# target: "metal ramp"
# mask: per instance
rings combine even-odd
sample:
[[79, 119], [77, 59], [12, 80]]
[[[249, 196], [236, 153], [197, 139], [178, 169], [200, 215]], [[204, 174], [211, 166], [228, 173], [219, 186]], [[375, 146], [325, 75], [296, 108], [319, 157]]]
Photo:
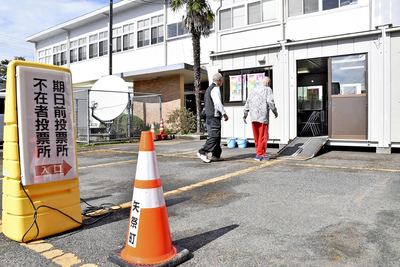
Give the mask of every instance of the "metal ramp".
[[276, 158], [277, 157], [285, 159], [303, 160], [307, 160], [315, 156], [320, 149], [325, 145], [329, 138], [328, 136], [317, 136], [313, 137], [297, 137], [294, 139], [287, 145], [277, 152]]

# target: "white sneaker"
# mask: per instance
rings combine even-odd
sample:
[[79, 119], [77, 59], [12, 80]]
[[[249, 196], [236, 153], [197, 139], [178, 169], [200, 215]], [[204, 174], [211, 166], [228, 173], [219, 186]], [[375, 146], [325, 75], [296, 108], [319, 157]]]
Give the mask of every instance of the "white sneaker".
[[206, 156], [208, 155], [202, 154], [201, 155], [198, 151], [197, 155], [202, 161], [206, 163], [210, 163], [212, 161]]
[[222, 157], [218, 158], [214, 156], [212, 156], [211, 161], [223, 161], [224, 159]]

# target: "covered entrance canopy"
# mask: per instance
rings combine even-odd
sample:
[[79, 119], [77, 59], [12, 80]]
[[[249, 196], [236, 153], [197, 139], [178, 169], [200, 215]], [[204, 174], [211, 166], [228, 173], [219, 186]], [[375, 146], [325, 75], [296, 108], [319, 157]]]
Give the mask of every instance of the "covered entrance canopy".
[[[112, 74], [123, 78], [127, 82], [131, 82], [143, 80], [150, 80], [159, 78], [179, 75], [183, 75], [184, 80], [184, 84], [194, 84], [194, 76], [193, 65], [185, 63], [179, 63], [177, 64], [169, 65], [146, 69], [117, 73]], [[90, 86], [94, 84], [97, 80], [92, 81], [87, 81], [83, 83], [75, 84], [74, 83], [74, 87], [81, 87]], [[207, 71], [205, 69], [201, 69], [201, 81], [204, 82], [208, 81]]]

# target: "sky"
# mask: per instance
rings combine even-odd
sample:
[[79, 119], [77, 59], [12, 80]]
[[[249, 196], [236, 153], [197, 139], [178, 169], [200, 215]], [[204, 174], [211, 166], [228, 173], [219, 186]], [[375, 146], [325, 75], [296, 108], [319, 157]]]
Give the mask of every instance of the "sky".
[[[98, 9], [110, 5], [110, 0], [0, 0], [0, 61], [5, 59], [12, 60], [15, 56], [24, 57], [28, 61], [34, 61], [34, 44], [25, 41], [26, 38], [47, 29]], [[115, 4], [121, 0], [114, 0]]]

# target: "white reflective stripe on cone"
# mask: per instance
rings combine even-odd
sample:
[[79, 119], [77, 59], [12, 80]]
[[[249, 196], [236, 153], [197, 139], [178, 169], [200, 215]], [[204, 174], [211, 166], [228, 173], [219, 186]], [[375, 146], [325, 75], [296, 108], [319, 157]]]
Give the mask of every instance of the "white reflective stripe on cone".
[[165, 205], [165, 201], [163, 193], [162, 187], [157, 187], [159, 188], [148, 189], [134, 188], [133, 197], [132, 203], [136, 202], [140, 208], [156, 208], [161, 207]]
[[142, 180], [153, 180], [158, 179], [160, 178], [157, 161], [156, 155], [155, 151], [139, 151], [136, 173], [135, 179]]

